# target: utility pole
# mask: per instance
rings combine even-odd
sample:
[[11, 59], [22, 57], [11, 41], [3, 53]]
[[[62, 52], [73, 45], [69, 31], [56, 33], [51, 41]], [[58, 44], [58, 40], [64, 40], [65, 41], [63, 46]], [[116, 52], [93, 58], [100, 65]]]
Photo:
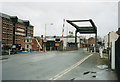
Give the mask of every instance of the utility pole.
[[109, 31], [108, 38], [108, 49], [107, 47], [108, 55], [108, 60], [110, 60], [110, 53], [109, 55], [110, 51], [109, 52], [110, 48], [110, 33]]
[[[44, 52], [46, 52], [46, 41], [47, 43], [46, 38], [46, 30], [47, 24], [45, 24], [45, 34], [44, 45]], [[50, 25], [53, 25], [53, 23], [50, 23]]]

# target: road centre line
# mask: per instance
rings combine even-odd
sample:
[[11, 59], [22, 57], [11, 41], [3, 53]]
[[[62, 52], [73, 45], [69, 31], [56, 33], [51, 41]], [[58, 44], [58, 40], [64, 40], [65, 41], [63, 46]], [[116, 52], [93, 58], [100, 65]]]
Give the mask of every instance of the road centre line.
[[91, 54], [89, 55], [78, 62], [70, 67], [66, 69], [60, 73], [54, 76], [54, 78], [50, 78], [49, 80], [56, 80], [64, 75], [76, 67], [81, 64], [86, 60], [94, 54]]

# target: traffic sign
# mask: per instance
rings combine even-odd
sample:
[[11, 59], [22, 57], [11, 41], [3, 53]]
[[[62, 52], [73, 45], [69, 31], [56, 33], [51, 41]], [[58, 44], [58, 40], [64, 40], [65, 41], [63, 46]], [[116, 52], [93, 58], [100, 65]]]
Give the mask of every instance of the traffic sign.
[[59, 46], [60, 44], [59, 43], [55, 43], [55, 46]]

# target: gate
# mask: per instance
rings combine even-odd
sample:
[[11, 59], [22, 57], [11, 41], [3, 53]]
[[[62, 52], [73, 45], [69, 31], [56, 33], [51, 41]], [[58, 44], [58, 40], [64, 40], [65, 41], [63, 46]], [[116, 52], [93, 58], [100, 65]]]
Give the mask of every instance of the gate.
[[118, 39], [115, 43], [115, 66], [118, 78], [119, 81], [120, 79], [120, 35]]

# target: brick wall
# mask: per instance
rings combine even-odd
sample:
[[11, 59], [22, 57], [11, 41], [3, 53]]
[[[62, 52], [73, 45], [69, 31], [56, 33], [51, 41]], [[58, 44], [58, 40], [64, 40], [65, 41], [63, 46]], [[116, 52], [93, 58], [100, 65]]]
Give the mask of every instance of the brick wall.
[[[34, 39], [27, 39], [29, 38], [26, 39], [25, 37], [23, 40], [22, 38], [21, 45], [23, 49], [24, 47], [27, 52], [29, 50], [27, 49], [35, 50], [39, 50], [38, 44], [36, 40]], [[42, 45], [42, 39], [38, 39], [40, 45]], [[27, 45], [29, 45], [29, 48], [27, 48]], [[31, 38], [33, 38], [32, 36]], [[27, 41], [28, 40], [28, 43]], [[31, 40], [31, 41], [30, 42], [30, 40]], [[30, 46], [31, 46], [31, 47], [30, 48]]]
[[11, 21], [3, 18], [2, 21], [2, 44], [5, 44], [12, 45], [13, 41], [13, 25]]
[[22, 41], [23, 37], [25, 37], [25, 26], [22, 24], [18, 23], [17, 25], [16, 23], [15, 30], [15, 44], [21, 44], [21, 39]]

